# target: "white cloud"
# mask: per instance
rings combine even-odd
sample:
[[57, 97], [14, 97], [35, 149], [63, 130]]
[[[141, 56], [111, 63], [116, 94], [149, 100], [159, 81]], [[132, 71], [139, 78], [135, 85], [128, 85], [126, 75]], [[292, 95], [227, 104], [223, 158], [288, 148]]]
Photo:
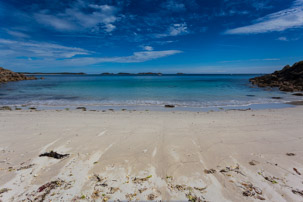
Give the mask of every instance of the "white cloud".
[[295, 2], [291, 8], [287, 9], [274, 13], [273, 13], [262, 18], [257, 20], [254, 24], [233, 29], [228, 30], [224, 33], [227, 34], [254, 34], [271, 32], [276, 31], [282, 31], [293, 28], [298, 28], [303, 27], [303, 1], [301, 0], [297, 0], [299, 1], [295, 1]]
[[0, 39], [0, 55], [2, 58], [3, 65], [9, 66], [13, 66], [15, 65], [22, 68], [30, 66], [31, 67], [53, 67], [51, 66], [63, 67], [86, 66], [95, 64], [108, 63], [138, 63], [148, 61], [173, 55], [183, 52], [178, 50], [174, 50], [152, 51], [153, 47], [148, 46], [143, 47], [148, 51], [135, 52], [131, 55], [127, 56], [107, 57], [95, 57], [91, 56], [81, 57], [76, 58], [73, 56], [80, 55], [91, 55], [94, 53], [87, 50], [81, 48], [64, 46], [57, 44], [33, 41], [29, 42], [17, 41], [5, 39]]
[[29, 38], [29, 36], [28, 35], [21, 32], [10, 30], [7, 29], [6, 31], [9, 35], [20, 38]]
[[85, 65], [103, 63], [138, 63], [156, 59], [165, 57], [177, 54], [182, 52], [183, 51], [175, 50], [165, 50], [163, 51], [150, 51], [134, 52], [133, 55], [128, 56], [114, 57], [89, 57], [79, 58], [69, 59], [65, 60], [66, 63], [80, 65]]
[[185, 22], [181, 24], [175, 24], [169, 28], [169, 35], [171, 36], [175, 36], [187, 33], [188, 32], [187, 29], [187, 25]]
[[69, 22], [69, 21], [55, 16], [44, 14], [35, 14], [35, 18], [39, 23], [44, 25], [48, 27], [50, 26], [51, 27], [57, 29], [55, 30], [64, 31], [72, 31], [77, 30], [77, 26], [71, 22]]
[[184, 23], [180, 23], [171, 25], [168, 29], [166, 33], [162, 34], [156, 34], [155, 37], [157, 38], [161, 38], [171, 36], [176, 36], [183, 35], [189, 33], [188, 29], [187, 24], [185, 21]]
[[280, 37], [276, 40], [284, 41], [288, 41], [289, 40], [285, 37]]
[[152, 51], [153, 49], [153, 47], [149, 46], [143, 46], [143, 49], [147, 51]]
[[[116, 27], [112, 24], [117, 21], [116, 14], [117, 10], [114, 6], [104, 5], [97, 5], [91, 4], [87, 5], [82, 1], [81, 7], [77, 6], [70, 8], [65, 9], [64, 12], [59, 13], [55, 14], [50, 14], [46, 11], [42, 11], [38, 13], [34, 14], [34, 17], [38, 23], [55, 29], [59, 31], [76, 31], [80, 32], [86, 29], [98, 30], [100, 27], [99, 25], [104, 28], [104, 31], [108, 32], [112, 32]], [[90, 12], [83, 11], [89, 9], [94, 10]]]
[[31, 42], [26, 42], [3, 39], [0, 39], [0, 52], [5, 52], [9, 50], [10, 52], [9, 56], [10, 55], [14, 57], [41, 57], [62, 58], [70, 58], [76, 55], [88, 55], [90, 52], [86, 50], [80, 48], [74, 47], [69, 47], [56, 44], [49, 43]]
[[106, 24], [105, 27], [106, 27], [105, 30], [107, 32], [111, 32], [117, 27], [115, 25], [111, 24]]

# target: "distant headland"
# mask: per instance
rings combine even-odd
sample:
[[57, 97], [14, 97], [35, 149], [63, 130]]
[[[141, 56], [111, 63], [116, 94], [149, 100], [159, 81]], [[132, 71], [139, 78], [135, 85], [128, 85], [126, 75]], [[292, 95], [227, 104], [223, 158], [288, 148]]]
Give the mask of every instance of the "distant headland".
[[4, 83], [14, 81], [31, 80], [36, 80], [37, 78], [33, 76], [26, 76], [25, 74], [13, 72], [13, 71], [0, 67], [0, 83]]
[[274, 73], [250, 79], [251, 83], [258, 86], [259, 87], [277, 87], [282, 91], [290, 92], [299, 91], [303, 91], [303, 61], [301, 61], [296, 63], [292, 66], [286, 65], [283, 69], [279, 71], [275, 71]]

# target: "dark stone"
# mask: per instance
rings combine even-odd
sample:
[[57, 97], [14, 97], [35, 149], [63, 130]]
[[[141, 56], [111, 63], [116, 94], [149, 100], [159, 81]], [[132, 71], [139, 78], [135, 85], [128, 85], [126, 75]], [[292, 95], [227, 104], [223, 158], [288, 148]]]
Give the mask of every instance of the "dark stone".
[[272, 99], [282, 99], [282, 97], [272, 97]]
[[174, 108], [176, 106], [174, 105], [165, 105], [165, 108]]
[[81, 109], [82, 111], [86, 111], [86, 107], [78, 107], [75, 109]]
[[295, 93], [291, 95], [298, 96], [303, 96], [303, 93]]
[[289, 102], [286, 104], [297, 105], [303, 105], [303, 101], [291, 101], [293, 102]]
[[258, 77], [252, 78], [249, 80], [253, 85], [257, 85], [259, 87], [271, 87], [269, 88], [276, 87], [282, 91], [290, 92], [303, 91], [303, 61], [301, 61], [296, 63], [292, 66], [286, 65], [283, 69], [279, 71], [275, 71], [274, 73], [265, 75]]
[[7, 110], [11, 111], [13, 109], [11, 107], [7, 106], [2, 106], [1, 108], [0, 106], [0, 110]]

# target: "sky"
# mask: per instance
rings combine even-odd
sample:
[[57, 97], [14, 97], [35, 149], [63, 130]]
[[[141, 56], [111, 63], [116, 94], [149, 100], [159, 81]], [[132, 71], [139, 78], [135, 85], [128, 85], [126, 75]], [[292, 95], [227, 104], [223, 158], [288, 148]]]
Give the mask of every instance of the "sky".
[[94, 73], [111, 72], [115, 73], [122, 72], [136, 73], [140, 72], [185, 73], [268, 73], [279, 69], [288, 64], [292, 64], [303, 59], [303, 0], [72, 0], [0, 0], [0, 66], [19, 72], [79, 72]]

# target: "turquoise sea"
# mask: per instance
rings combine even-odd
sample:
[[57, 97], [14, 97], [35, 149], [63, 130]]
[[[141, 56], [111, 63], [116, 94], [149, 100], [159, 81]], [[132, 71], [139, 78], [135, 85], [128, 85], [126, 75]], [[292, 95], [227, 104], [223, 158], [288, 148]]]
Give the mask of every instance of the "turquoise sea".
[[254, 87], [249, 83], [248, 79], [259, 75], [211, 75], [164, 75], [160, 76], [134, 75], [127, 76], [115, 75], [108, 76], [96, 75], [41, 75], [46, 79], [40, 80], [13, 82], [0, 85], [0, 105], [10, 105], [15, 106], [28, 105], [44, 107], [71, 107], [84, 106], [92, 108], [113, 107], [126, 107], [137, 108], [162, 107], [166, 104], [172, 104], [178, 107], [203, 109], [206, 108], [213, 108], [228, 107], [237, 108], [261, 105], [266, 106], [274, 106], [274, 104], [284, 103], [289, 101], [298, 100], [298, 97], [294, 96], [289, 93], [281, 92], [276, 89], [267, 89]]

